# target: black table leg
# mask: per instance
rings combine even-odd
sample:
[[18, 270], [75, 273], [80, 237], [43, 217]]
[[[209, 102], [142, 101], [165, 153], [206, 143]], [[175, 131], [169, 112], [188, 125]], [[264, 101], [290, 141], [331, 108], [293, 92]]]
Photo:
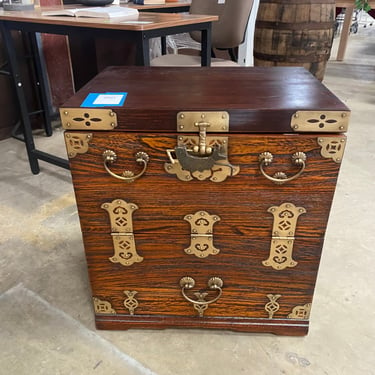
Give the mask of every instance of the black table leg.
[[166, 37], [164, 36], [162, 37], [161, 38], [161, 51], [162, 55], [165, 55], [167, 52], [167, 46]]
[[136, 65], [141, 66], [150, 66], [150, 54], [149, 41], [150, 37], [145, 33], [141, 32], [136, 34], [137, 41], [136, 43], [137, 47], [136, 52]]
[[201, 38], [202, 40], [201, 45], [202, 43], [201, 62], [201, 66], [210, 66], [211, 64], [211, 24], [207, 24], [207, 29], [203, 29], [201, 33], [202, 33], [202, 37]]
[[33, 60], [36, 73], [37, 83], [37, 87], [39, 94], [40, 103], [38, 103], [42, 110], [43, 120], [45, 131], [47, 136], [52, 136], [52, 131], [51, 118], [53, 114], [50, 91], [47, 74], [47, 69], [44, 63], [44, 59], [42, 51], [41, 52], [42, 44], [41, 37], [39, 33], [29, 33], [29, 38], [31, 46], [33, 56]]
[[11, 31], [7, 28], [5, 24], [1, 22], [0, 25], [3, 38], [3, 42], [8, 56], [9, 65], [11, 76], [15, 89], [19, 107], [20, 109], [20, 115], [26, 148], [31, 170], [33, 174], [38, 174], [40, 171], [38, 159], [34, 154], [35, 146], [32, 133], [32, 129], [29, 117], [25, 94], [23, 86], [24, 86], [22, 79], [12, 38]]

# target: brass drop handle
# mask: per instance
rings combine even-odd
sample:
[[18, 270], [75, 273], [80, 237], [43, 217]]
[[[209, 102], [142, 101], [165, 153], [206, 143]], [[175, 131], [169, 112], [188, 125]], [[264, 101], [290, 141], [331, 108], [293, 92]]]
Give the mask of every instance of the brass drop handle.
[[137, 152], [135, 155], [136, 162], [143, 165], [142, 171], [136, 175], [131, 171], [127, 170], [122, 173], [122, 175], [118, 175], [110, 170], [108, 164], [112, 164], [117, 160], [117, 156], [115, 152], [111, 150], [105, 150], [103, 153], [104, 168], [110, 175], [118, 179], [122, 180], [126, 182], [133, 182], [144, 174], [146, 170], [149, 161], [149, 157], [147, 153], [143, 152]]
[[273, 182], [277, 184], [283, 184], [291, 181], [299, 177], [303, 172], [306, 166], [306, 160], [307, 158], [305, 153], [301, 152], [297, 152], [292, 155], [292, 163], [297, 166], [301, 167], [299, 171], [293, 176], [289, 177], [283, 172], [278, 172], [271, 176], [264, 171], [264, 166], [268, 166], [272, 163], [273, 159], [273, 155], [269, 152], [263, 152], [258, 156], [259, 162], [259, 168], [264, 177]]
[[194, 288], [195, 284], [195, 280], [187, 275], [180, 280], [181, 293], [185, 299], [193, 304], [194, 308], [198, 311], [200, 316], [202, 317], [204, 312], [208, 307], [208, 305], [215, 302], [220, 298], [222, 294], [223, 280], [218, 277], [211, 277], [208, 281], [208, 287], [210, 290], [214, 290], [218, 291], [218, 295], [211, 300], [207, 301], [205, 299], [208, 293], [206, 292], [198, 292], [194, 293], [198, 299], [196, 300], [191, 299], [184, 291]]

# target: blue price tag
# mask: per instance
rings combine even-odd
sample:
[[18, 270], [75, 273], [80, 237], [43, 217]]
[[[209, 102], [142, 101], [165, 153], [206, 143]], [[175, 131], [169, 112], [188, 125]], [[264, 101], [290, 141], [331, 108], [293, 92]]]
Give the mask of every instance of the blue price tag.
[[127, 92], [109, 92], [105, 93], [90, 93], [85, 99], [81, 105], [81, 107], [104, 107], [111, 106], [109, 107], [119, 106], [123, 105], [127, 96]]

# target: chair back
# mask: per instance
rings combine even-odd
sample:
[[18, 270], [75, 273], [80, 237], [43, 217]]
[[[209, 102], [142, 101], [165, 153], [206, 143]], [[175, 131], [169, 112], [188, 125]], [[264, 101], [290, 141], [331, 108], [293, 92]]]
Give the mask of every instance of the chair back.
[[[243, 42], [248, 22], [253, 6], [254, 0], [192, 0], [190, 10], [190, 14], [200, 14], [217, 15], [220, 19], [217, 21], [212, 23], [212, 48], [227, 49], [233, 48], [238, 46]], [[191, 37], [198, 42], [201, 42], [201, 32], [191, 32]]]

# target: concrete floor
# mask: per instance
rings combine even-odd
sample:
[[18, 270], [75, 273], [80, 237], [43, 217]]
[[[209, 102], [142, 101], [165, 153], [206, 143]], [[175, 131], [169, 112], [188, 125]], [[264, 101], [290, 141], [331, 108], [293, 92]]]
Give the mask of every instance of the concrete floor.
[[[374, 294], [375, 272], [373, 264], [375, 253], [375, 201], [373, 195], [375, 188], [375, 133], [373, 129], [375, 118], [375, 26], [351, 36], [347, 56], [344, 62], [329, 61], [324, 83], [353, 110], [346, 152], [343, 162], [327, 233], [311, 316], [310, 335], [301, 338], [200, 330], [135, 330], [116, 332], [95, 330], [85, 261], [70, 172], [44, 163], [40, 174], [34, 177], [30, 172], [23, 144], [13, 139], [1, 141], [0, 220], [1, 227], [0, 256], [0, 375], [47, 374], [96, 374], [111, 375], [153, 374], [164, 375], [295, 374], [364, 375], [375, 374], [375, 301]], [[38, 147], [65, 156], [61, 130], [57, 129], [52, 138], [37, 136]]]

